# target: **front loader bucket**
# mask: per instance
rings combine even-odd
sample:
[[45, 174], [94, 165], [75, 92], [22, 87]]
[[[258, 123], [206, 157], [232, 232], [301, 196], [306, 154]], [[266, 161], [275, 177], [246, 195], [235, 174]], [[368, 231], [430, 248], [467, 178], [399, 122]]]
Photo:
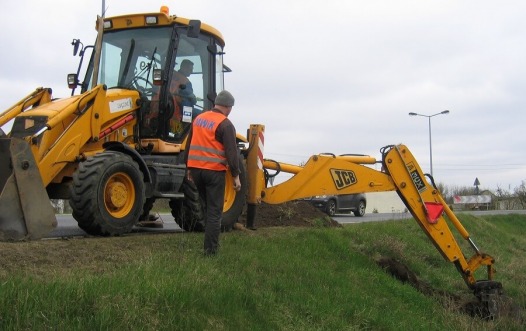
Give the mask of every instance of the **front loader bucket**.
[[27, 142], [17, 138], [0, 138], [0, 241], [33, 240], [42, 238], [57, 226], [55, 213], [42, 182], [39, 170]]

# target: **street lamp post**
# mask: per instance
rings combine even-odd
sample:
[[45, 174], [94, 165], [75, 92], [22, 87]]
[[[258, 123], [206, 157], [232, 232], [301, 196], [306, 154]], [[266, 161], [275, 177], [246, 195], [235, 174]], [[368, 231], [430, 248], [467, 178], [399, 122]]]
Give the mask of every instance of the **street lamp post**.
[[429, 148], [430, 168], [430, 173], [433, 178], [433, 173], [432, 152], [432, 143], [431, 118], [438, 115], [447, 114], [449, 113], [449, 110], [445, 110], [443, 111], [432, 115], [418, 114], [420, 113], [410, 112], [409, 115], [412, 116], [419, 116], [426, 117], [428, 118], [429, 138]]

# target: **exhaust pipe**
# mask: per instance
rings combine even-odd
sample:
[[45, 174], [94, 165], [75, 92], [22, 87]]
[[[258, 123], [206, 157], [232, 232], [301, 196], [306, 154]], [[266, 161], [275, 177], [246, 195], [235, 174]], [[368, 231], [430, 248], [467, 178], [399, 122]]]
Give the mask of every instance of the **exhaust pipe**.
[[27, 142], [17, 138], [0, 138], [0, 241], [36, 240], [42, 238], [57, 226], [55, 213], [44, 186], [35, 160]]

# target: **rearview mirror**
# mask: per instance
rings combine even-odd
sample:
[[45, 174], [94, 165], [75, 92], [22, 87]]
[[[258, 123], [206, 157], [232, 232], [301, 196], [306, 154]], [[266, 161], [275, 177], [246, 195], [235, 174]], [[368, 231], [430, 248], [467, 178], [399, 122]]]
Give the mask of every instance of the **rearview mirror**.
[[80, 40], [78, 39], [73, 39], [72, 43], [70, 44], [73, 45], [74, 49], [73, 50], [73, 55], [75, 56], [77, 55], [80, 44]]

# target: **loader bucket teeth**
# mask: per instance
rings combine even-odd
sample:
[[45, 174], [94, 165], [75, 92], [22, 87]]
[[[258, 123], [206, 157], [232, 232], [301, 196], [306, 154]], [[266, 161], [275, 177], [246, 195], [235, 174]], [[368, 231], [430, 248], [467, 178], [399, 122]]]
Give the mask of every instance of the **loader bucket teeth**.
[[45, 189], [37, 166], [28, 144], [23, 140], [15, 138], [0, 138], [0, 241], [12, 241], [40, 239], [56, 227], [57, 223], [54, 211]]

